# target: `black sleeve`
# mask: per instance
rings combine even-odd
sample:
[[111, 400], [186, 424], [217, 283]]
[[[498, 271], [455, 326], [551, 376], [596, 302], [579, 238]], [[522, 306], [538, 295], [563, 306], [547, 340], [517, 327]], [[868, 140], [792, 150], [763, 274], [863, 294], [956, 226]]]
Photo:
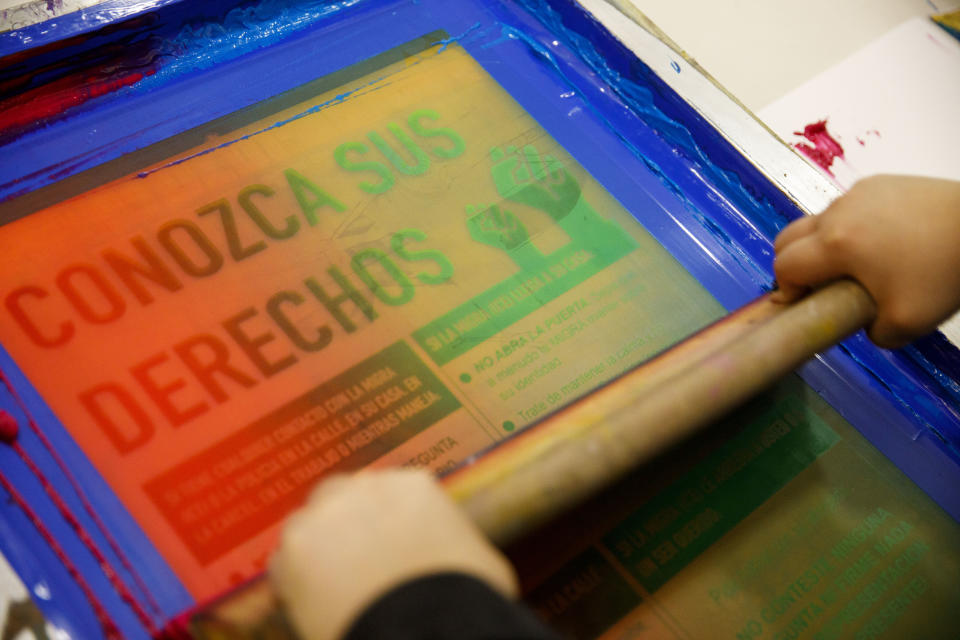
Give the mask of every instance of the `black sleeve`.
[[343, 640], [560, 640], [559, 636], [547, 628], [523, 605], [506, 599], [482, 581], [463, 574], [443, 573], [412, 580], [392, 590], [368, 607], [351, 626]]

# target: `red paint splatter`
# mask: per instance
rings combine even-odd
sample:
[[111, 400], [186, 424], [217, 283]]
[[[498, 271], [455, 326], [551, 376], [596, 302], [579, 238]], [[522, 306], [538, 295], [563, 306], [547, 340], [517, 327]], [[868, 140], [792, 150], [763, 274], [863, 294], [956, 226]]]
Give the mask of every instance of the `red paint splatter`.
[[833, 163], [836, 158], [844, 159], [844, 150], [837, 140], [833, 138], [827, 130], [825, 119], [805, 126], [802, 132], [794, 132], [794, 135], [802, 136], [812, 144], [800, 142], [792, 145], [799, 151], [833, 177], [834, 175], [831, 169]]

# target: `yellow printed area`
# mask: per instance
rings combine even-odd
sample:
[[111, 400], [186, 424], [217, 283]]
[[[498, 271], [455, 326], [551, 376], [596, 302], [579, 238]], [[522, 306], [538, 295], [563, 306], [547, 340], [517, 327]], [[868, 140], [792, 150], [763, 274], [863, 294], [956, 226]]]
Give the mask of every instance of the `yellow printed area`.
[[[284, 514], [298, 504], [324, 473], [367, 465], [417, 465], [442, 470], [565, 404], [721, 315], [721, 308], [578, 164], [460, 48], [448, 45], [382, 68], [157, 164], [143, 177], [127, 176], [0, 228], [0, 340], [194, 596], [202, 600], [261, 570]], [[270, 125], [328, 102], [326, 107], [277, 127]]]

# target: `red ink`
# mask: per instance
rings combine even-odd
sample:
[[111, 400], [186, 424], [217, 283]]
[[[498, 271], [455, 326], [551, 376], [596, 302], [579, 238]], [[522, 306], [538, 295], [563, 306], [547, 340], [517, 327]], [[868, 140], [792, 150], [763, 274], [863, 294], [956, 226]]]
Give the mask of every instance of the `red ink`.
[[[926, 35], [928, 40], [941, 49], [948, 52], [952, 53], [952, 49], [946, 45], [937, 38], [933, 36], [933, 34], [928, 32]], [[943, 24], [938, 23], [938, 25], [944, 28], [949, 31]]]
[[802, 143], [797, 143], [793, 145], [800, 152], [827, 172], [830, 176], [834, 176], [831, 170], [831, 166], [836, 158], [844, 159], [844, 148], [828, 133], [825, 119], [806, 126], [802, 132], [794, 132], [794, 134], [805, 138], [812, 144]]
[[192, 625], [192, 619], [195, 611], [200, 609], [195, 607], [182, 614], [170, 620], [155, 640], [194, 640], [194, 636], [191, 631]]
[[154, 68], [114, 75], [101, 71], [81, 73], [59, 79], [37, 88], [0, 102], [0, 134], [15, 134], [48, 121], [71, 108], [135, 83], [154, 73]]
[[7, 411], [0, 409], [0, 441], [10, 444], [14, 443], [19, 433], [19, 426], [15, 418]]
[[50, 547], [68, 572], [82, 590], [96, 617], [107, 640], [123, 640], [123, 636], [101, 602], [96, 596], [89, 584], [44, 523], [23, 497], [9, 481], [4, 474], [0, 471], [0, 484], [10, 496], [14, 503], [21, 509]]
[[89, 534], [72, 512], [62, 498], [29, 455], [18, 442], [13, 442], [11, 446], [35, 476], [64, 519], [74, 531], [82, 543], [94, 557], [113, 588], [134, 612], [140, 621], [154, 638], [157, 634], [157, 629], [147, 613], [129, 591]]
[[[29, 409], [3, 370], [0, 368], [0, 379], [27, 420], [30, 428], [61, 470], [77, 496], [88, 516], [92, 519], [114, 553], [146, 599], [150, 607], [157, 616], [162, 616], [159, 606], [144, 582], [93, 507], [81, 486], [53, 445], [36, 423]], [[129, 604], [139, 618], [146, 620], [144, 626], [151, 631], [155, 628], [152, 621], [130, 591], [111, 568], [103, 570], [110, 578], [111, 573], [117, 580], [110, 579], [111, 584], [123, 600]], [[71, 513], [70, 518], [64, 517], [70, 522], [71, 518], [76, 524], [75, 529], [81, 539], [93, 542], [89, 535]], [[108, 563], [97, 548], [90, 551], [95, 555], [103, 568]], [[48, 484], [51, 491], [55, 491], [45, 478], [38, 476], [46, 491]], [[32, 469], [36, 468], [35, 474], [41, 473], [31, 459], [28, 464]], [[23, 457], [29, 455], [16, 445], [17, 452]], [[54, 502], [62, 502], [62, 498], [58, 495]]]

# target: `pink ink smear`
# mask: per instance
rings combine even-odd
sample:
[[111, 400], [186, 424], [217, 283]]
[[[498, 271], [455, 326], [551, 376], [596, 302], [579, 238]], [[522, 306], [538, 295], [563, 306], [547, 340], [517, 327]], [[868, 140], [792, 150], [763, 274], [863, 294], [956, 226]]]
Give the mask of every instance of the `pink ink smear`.
[[802, 132], [796, 131], [794, 135], [803, 136], [810, 144], [803, 142], [792, 145], [800, 152], [827, 172], [831, 177], [835, 177], [831, 169], [833, 163], [836, 158], [844, 159], [844, 150], [837, 140], [831, 136], [826, 127], [826, 119], [805, 126]]

